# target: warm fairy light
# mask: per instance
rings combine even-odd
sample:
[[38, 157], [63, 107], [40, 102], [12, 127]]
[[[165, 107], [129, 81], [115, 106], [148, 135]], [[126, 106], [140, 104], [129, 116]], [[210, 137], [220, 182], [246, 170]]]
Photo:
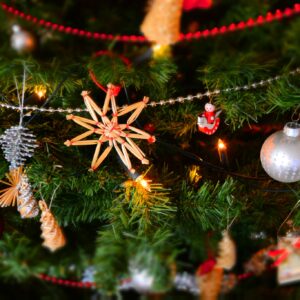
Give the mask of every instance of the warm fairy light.
[[151, 191], [149, 183], [149, 180], [143, 179], [145, 178], [141, 175], [138, 177], [137, 177], [135, 181], [141, 185], [145, 190], [150, 191]]
[[223, 151], [227, 149], [227, 147], [223, 140], [219, 139], [218, 140], [218, 144], [217, 147], [218, 145], [218, 150]]
[[47, 90], [45, 86], [41, 85], [36, 85], [34, 88], [35, 95], [36, 93], [39, 98], [40, 99], [44, 98], [46, 95]]
[[227, 148], [226, 144], [222, 139], [218, 139], [218, 143], [217, 146], [219, 158], [221, 163], [224, 164], [228, 165]]

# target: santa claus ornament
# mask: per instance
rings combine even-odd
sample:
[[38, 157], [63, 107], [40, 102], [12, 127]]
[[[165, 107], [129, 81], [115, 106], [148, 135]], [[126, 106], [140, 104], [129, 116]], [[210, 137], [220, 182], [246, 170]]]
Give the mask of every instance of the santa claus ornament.
[[211, 103], [206, 103], [205, 106], [205, 110], [202, 114], [198, 116], [198, 122], [197, 120], [198, 129], [199, 131], [204, 133], [210, 135], [214, 134], [218, 128], [220, 123], [220, 119], [219, 116], [221, 112], [221, 110], [216, 111], [215, 106]]

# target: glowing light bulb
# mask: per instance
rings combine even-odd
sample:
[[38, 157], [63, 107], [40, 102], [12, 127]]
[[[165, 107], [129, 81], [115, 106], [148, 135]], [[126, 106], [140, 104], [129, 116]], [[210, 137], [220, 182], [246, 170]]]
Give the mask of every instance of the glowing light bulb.
[[224, 140], [218, 139], [218, 143], [217, 147], [218, 145], [218, 150], [223, 151], [227, 149], [227, 147], [225, 143], [222, 141]]
[[227, 148], [226, 144], [222, 139], [218, 139], [218, 143], [217, 144], [219, 159], [222, 164], [224, 164], [224, 162], [227, 166], [228, 165]]
[[40, 99], [44, 98], [46, 95], [47, 90], [45, 86], [41, 85], [37, 85], [34, 87], [34, 91], [35, 93], [39, 98]]
[[144, 179], [142, 175], [140, 175], [136, 180], [136, 182], [142, 186], [145, 190], [150, 191], [151, 191], [149, 183], [149, 180]]

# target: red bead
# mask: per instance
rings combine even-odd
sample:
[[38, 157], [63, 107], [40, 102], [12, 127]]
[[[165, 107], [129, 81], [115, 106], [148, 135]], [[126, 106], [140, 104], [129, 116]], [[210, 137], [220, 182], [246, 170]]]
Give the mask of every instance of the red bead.
[[239, 22], [237, 25], [237, 28], [242, 29], [246, 28], [245, 27], [245, 22], [241, 21], [243, 22]]
[[146, 125], [145, 123], [144, 130], [146, 130], [148, 132], [153, 133], [155, 130], [156, 129], [153, 123], [147, 123]]
[[198, 31], [193, 34], [193, 35], [195, 39], [199, 39], [201, 37], [201, 33], [202, 32]]
[[288, 8], [287, 7], [284, 11], [284, 15], [287, 16], [291, 16], [293, 12], [292, 9]]
[[230, 24], [228, 28], [230, 31], [234, 31], [236, 28], [236, 24], [232, 23], [233, 24]]
[[186, 39], [189, 40], [193, 38], [193, 33], [187, 33], [186, 35]]
[[207, 29], [203, 31], [202, 34], [204, 37], [207, 37], [210, 33], [211, 32]]
[[256, 20], [258, 24], [262, 24], [264, 21], [264, 17], [262, 16], [258, 16], [257, 20]]
[[221, 34], [222, 33], [225, 33], [227, 31], [227, 27], [226, 26], [222, 26], [220, 29]]
[[269, 12], [268, 11], [266, 18], [267, 21], [269, 22], [273, 20], [274, 18], [273, 14]]
[[300, 12], [300, 4], [298, 3], [297, 3], [294, 5], [294, 9], [296, 12]]
[[255, 21], [251, 18], [247, 21], [247, 26], [249, 26], [250, 27], [255, 25]]
[[217, 35], [219, 33], [219, 29], [216, 27], [212, 29], [211, 32], [212, 35]]
[[280, 10], [276, 10], [275, 16], [277, 19], [281, 19], [283, 16], [281, 11]]

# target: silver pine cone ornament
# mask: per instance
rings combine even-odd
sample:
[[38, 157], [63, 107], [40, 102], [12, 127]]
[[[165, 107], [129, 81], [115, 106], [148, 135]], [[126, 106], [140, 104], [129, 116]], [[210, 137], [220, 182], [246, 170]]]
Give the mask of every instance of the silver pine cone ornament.
[[17, 210], [18, 210], [22, 218], [32, 218], [37, 216], [39, 212], [37, 202], [34, 197], [31, 189], [31, 185], [30, 184], [27, 176], [26, 173], [23, 173], [20, 179], [20, 181], [18, 185]]
[[27, 158], [32, 157], [34, 153], [34, 149], [37, 147], [35, 135], [27, 128], [26, 128], [21, 125], [17, 125], [19, 126], [14, 126], [6, 130], [0, 137], [0, 145], [4, 153], [5, 158], [10, 164], [10, 169], [14, 169], [24, 164]]

